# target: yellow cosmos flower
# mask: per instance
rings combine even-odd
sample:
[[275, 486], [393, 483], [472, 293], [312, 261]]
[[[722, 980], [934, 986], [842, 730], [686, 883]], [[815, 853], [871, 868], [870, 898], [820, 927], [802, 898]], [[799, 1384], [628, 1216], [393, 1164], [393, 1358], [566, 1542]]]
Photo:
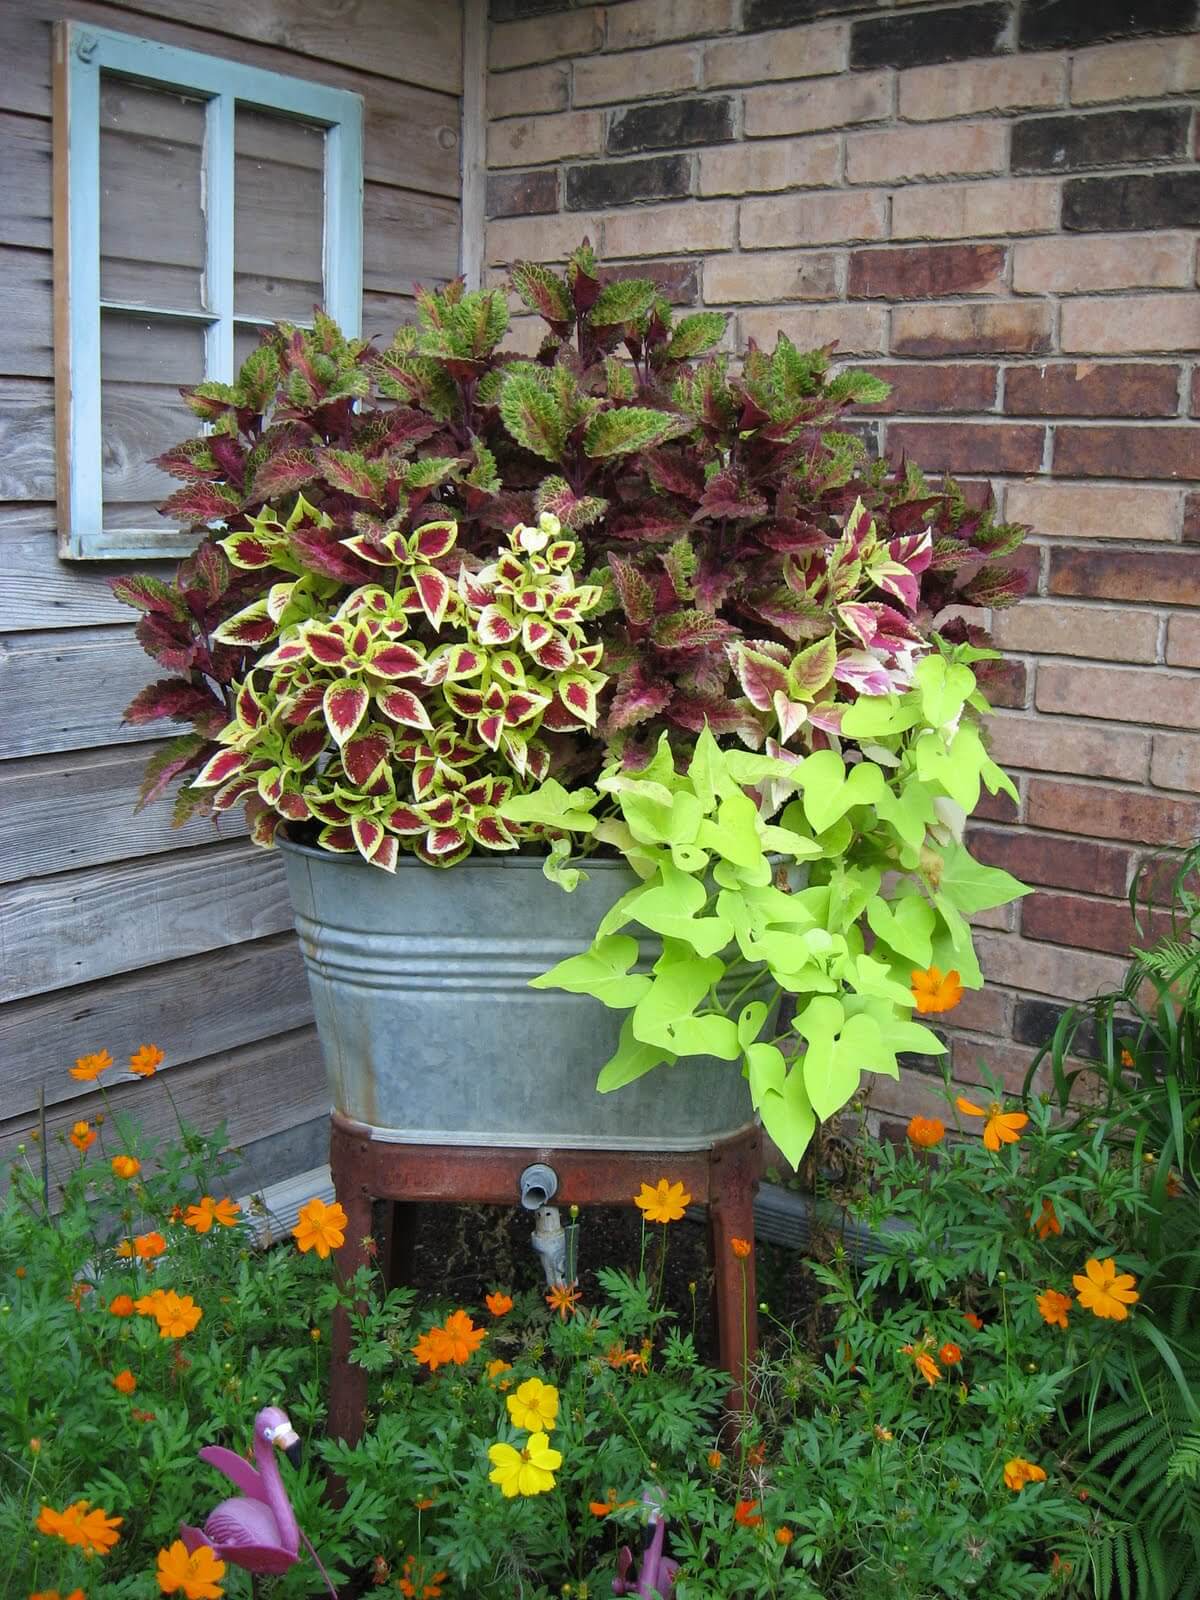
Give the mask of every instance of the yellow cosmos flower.
[[336, 1202], [329, 1206], [319, 1197], [314, 1197], [299, 1210], [297, 1226], [291, 1231], [302, 1253], [314, 1249], [321, 1259], [326, 1259], [333, 1249], [340, 1248], [344, 1242], [347, 1218], [343, 1208]]
[[554, 1429], [559, 1405], [558, 1389], [533, 1376], [520, 1384], [514, 1394], [508, 1396], [506, 1403], [513, 1425], [519, 1429], [533, 1432]]
[[665, 1224], [681, 1219], [692, 1197], [684, 1189], [682, 1182], [671, 1183], [665, 1178], [660, 1178], [654, 1188], [643, 1182], [639, 1195], [634, 1197], [634, 1203], [642, 1210], [646, 1221]]
[[214, 1550], [206, 1543], [189, 1552], [181, 1540], [176, 1540], [168, 1548], [160, 1549], [157, 1559], [157, 1580], [163, 1595], [182, 1594], [186, 1600], [219, 1600], [225, 1592], [218, 1582], [226, 1572], [226, 1563], [216, 1557]]
[[1021, 1131], [1029, 1121], [1027, 1114], [1016, 1112], [1005, 1112], [1000, 1102], [991, 1102], [987, 1110], [976, 1106], [960, 1095], [956, 1100], [957, 1109], [964, 1115], [986, 1119], [982, 1136], [984, 1145], [989, 1151], [998, 1152], [1002, 1144], [1018, 1142]]
[[493, 1465], [489, 1480], [499, 1485], [505, 1498], [536, 1495], [554, 1489], [554, 1472], [562, 1465], [562, 1453], [551, 1448], [546, 1433], [538, 1431], [531, 1434], [524, 1448], [519, 1450], [506, 1443], [496, 1443], [489, 1448], [488, 1456]]
[[1085, 1275], [1074, 1274], [1073, 1282], [1078, 1292], [1079, 1304], [1101, 1319], [1126, 1320], [1129, 1307], [1141, 1298], [1134, 1288], [1136, 1280], [1133, 1275], [1126, 1273], [1118, 1275], [1114, 1258], [1106, 1258], [1103, 1262], [1091, 1257], [1085, 1265]]
[[1004, 1484], [1014, 1492], [1020, 1493], [1027, 1484], [1046, 1480], [1046, 1473], [1043, 1468], [1023, 1458], [1015, 1457], [1006, 1462], [1003, 1471]]

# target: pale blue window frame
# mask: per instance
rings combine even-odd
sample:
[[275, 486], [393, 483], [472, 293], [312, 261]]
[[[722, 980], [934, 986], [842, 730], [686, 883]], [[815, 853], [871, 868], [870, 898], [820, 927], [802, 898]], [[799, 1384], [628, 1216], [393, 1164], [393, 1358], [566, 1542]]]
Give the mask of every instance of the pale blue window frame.
[[[324, 306], [348, 335], [358, 336], [361, 325], [363, 159], [363, 101], [357, 94], [216, 57], [73, 22], [58, 23], [55, 41], [55, 240], [56, 368], [60, 556], [76, 559], [130, 559], [187, 554], [195, 540], [170, 540], [161, 529], [105, 531], [103, 513], [100, 331], [102, 310], [128, 311], [205, 328], [205, 378], [228, 382], [234, 378], [234, 328], [260, 326], [263, 318], [238, 318], [234, 311], [234, 114], [237, 103], [284, 114], [325, 129], [323, 260]], [[101, 71], [206, 101], [203, 175], [206, 203], [205, 309], [191, 312], [100, 297], [100, 77]]]

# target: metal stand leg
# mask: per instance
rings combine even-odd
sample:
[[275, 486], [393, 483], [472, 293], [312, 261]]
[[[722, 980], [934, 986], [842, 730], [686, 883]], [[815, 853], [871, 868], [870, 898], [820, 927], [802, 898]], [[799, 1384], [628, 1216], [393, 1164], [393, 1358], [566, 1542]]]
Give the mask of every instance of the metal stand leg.
[[[330, 1389], [328, 1429], [331, 1436], [353, 1445], [361, 1435], [367, 1400], [367, 1372], [350, 1359], [351, 1327], [348, 1311], [341, 1306], [335, 1310], [332, 1321]], [[344, 1243], [335, 1258], [338, 1280], [344, 1284], [368, 1261], [367, 1240], [371, 1233], [372, 1213], [371, 1196], [361, 1184], [346, 1180], [346, 1175], [334, 1166], [334, 1180], [337, 1197], [347, 1216]]]
[[[720, 1362], [734, 1379], [727, 1402], [730, 1412], [743, 1412], [748, 1400], [748, 1366], [757, 1352], [757, 1305], [755, 1279], [753, 1202], [758, 1180], [757, 1141], [748, 1149], [746, 1143], [715, 1149], [712, 1156], [709, 1211], [710, 1243], [714, 1269], [714, 1297]], [[735, 1238], [751, 1244], [750, 1253], [743, 1258], [735, 1254], [732, 1243]]]

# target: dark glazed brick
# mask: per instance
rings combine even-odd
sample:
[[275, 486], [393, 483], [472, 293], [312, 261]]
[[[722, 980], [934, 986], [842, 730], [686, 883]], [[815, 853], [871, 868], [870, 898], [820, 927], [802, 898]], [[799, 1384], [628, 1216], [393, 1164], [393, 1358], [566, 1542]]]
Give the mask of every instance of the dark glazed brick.
[[970, 363], [936, 364], [914, 362], [910, 364], [870, 365], [867, 369], [892, 387], [886, 400], [875, 405], [858, 407], [858, 411], [879, 414], [972, 413], [991, 410], [995, 403], [997, 366]]
[[823, 16], [873, 11], [881, 8], [879, 0], [746, 0], [743, 30], [747, 32], [778, 28], [811, 21]]
[[1107, 477], [1193, 481], [1200, 466], [1200, 426], [1185, 425], [1117, 428], [1098, 426], [1060, 427], [1056, 430], [1052, 470], [1056, 476], [1081, 477]]
[[496, 22], [502, 22], [571, 9], [572, 0], [489, 0], [488, 13], [490, 20]]
[[658, 103], [638, 105], [614, 114], [608, 133], [607, 150], [612, 154], [634, 153], [638, 151], [715, 144], [732, 139], [733, 101], [729, 96], [708, 98], [693, 97]]
[[1037, 117], [1017, 121], [1013, 127], [1011, 164], [1013, 173], [1064, 172], [1100, 167], [1126, 166], [1153, 161], [1185, 159], [1187, 154], [1190, 108], [1182, 106], [1131, 111], [1126, 110], [1087, 115]]
[[1131, 857], [1129, 851], [1083, 839], [1048, 837], [1044, 834], [971, 828], [966, 840], [973, 855], [986, 864], [1002, 868], [1026, 882], [1116, 896], [1125, 894]]
[[851, 254], [847, 293], [850, 298], [915, 299], [976, 292], [993, 292], [1003, 288], [1002, 276], [1006, 260], [1006, 247], [994, 244], [912, 246], [895, 249], [862, 249]]
[[1107, 231], [1200, 226], [1200, 172], [1190, 171], [1074, 179], [1063, 184], [1062, 227], [1075, 231]]
[[691, 164], [687, 156], [671, 155], [628, 161], [571, 166], [566, 169], [566, 210], [591, 210], [648, 200], [681, 197], [689, 193], [691, 182]]
[[650, 278], [657, 284], [662, 295], [672, 305], [692, 305], [696, 302], [698, 289], [697, 265], [694, 260], [647, 260], [622, 265], [601, 267], [598, 278], [601, 283], [632, 278]]
[[[1069, 1008], [1046, 1001], [1029, 998], [1018, 1001], [1014, 1011], [1013, 1036], [1016, 1042], [1035, 1047], [1049, 1043], [1061, 1018]], [[1070, 1039], [1071, 1056], [1092, 1061], [1097, 1059], [1097, 1038], [1094, 1024], [1084, 1015]], [[1123, 1036], [1118, 1025], [1116, 1032], [1119, 1037]], [[1137, 1037], [1132, 1030], [1129, 1037]]]
[[1006, 423], [992, 424], [933, 422], [901, 422], [888, 424], [887, 449], [890, 457], [909, 457], [931, 471], [956, 473], [960, 471], [1013, 474], [1035, 473], [1039, 470], [1043, 447], [1043, 429], [1039, 426]]
[[489, 174], [487, 179], [486, 202], [487, 215], [493, 218], [510, 216], [552, 213], [558, 209], [557, 172], [551, 167], [524, 172], [501, 172]]
[[905, 67], [962, 60], [1001, 53], [1011, 7], [996, 0], [992, 3], [910, 14], [893, 15], [854, 22], [851, 34], [851, 64], [852, 68]]
[[1193, 26], [1195, 14], [1194, 0], [1023, 0], [1017, 46], [1028, 51], [1079, 46], [1108, 40], [1127, 39], [1145, 35], [1186, 32]]
[[1168, 417], [1176, 415], [1179, 367], [1165, 364], [1069, 362], [1006, 369], [1004, 410], [1009, 415], [1061, 416]]
[[1078, 548], [1051, 550], [1048, 589], [1050, 595], [1131, 601], [1140, 604], [1200, 605], [1200, 551], [1113, 551]]

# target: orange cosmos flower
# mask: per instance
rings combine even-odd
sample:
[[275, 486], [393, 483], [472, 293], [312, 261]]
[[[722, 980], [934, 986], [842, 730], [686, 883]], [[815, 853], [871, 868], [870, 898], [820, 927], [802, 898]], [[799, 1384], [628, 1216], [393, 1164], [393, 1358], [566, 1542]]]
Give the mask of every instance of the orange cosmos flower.
[[93, 1285], [82, 1280], [75, 1283], [68, 1297], [76, 1310], [80, 1310], [83, 1298], [93, 1292]]
[[735, 1505], [734, 1517], [735, 1523], [741, 1526], [750, 1527], [760, 1525], [763, 1521], [758, 1501], [741, 1500]]
[[124, 1180], [129, 1180], [136, 1176], [141, 1168], [141, 1163], [137, 1158], [123, 1154], [112, 1158], [111, 1165], [112, 1171], [117, 1178]]
[[976, 1331], [981, 1331], [985, 1325], [983, 1319], [976, 1313], [972, 1311], [967, 1311], [963, 1313], [964, 1320]]
[[746, 1259], [751, 1253], [751, 1245], [749, 1241], [742, 1238], [734, 1237], [730, 1241], [731, 1248], [734, 1255], [740, 1259]]
[[133, 1243], [134, 1252], [139, 1259], [150, 1261], [164, 1253], [167, 1248], [167, 1243], [163, 1235], [156, 1230], [142, 1235], [135, 1236]]
[[921, 1148], [932, 1148], [941, 1142], [945, 1135], [945, 1125], [940, 1119], [914, 1115], [909, 1121], [906, 1131], [909, 1141], [914, 1145]]
[[443, 1359], [458, 1365], [465, 1364], [473, 1353], [488, 1335], [485, 1329], [475, 1327], [471, 1318], [463, 1309], [454, 1311], [447, 1319], [443, 1328], [448, 1354]]
[[501, 1358], [496, 1358], [486, 1364], [485, 1371], [489, 1381], [493, 1381], [503, 1373], [512, 1370], [512, 1364], [505, 1361]]
[[1039, 1238], [1044, 1240], [1051, 1235], [1061, 1235], [1063, 1231], [1063, 1225], [1056, 1212], [1052, 1198], [1044, 1197], [1042, 1201], [1041, 1212], [1034, 1225], [1035, 1230]]
[[113, 1377], [113, 1385], [119, 1392], [125, 1395], [131, 1395], [136, 1391], [137, 1381], [131, 1370], [126, 1368]]
[[88, 1501], [79, 1499], [60, 1513], [43, 1504], [35, 1524], [40, 1532], [60, 1538], [69, 1545], [80, 1548], [86, 1554], [107, 1554], [119, 1540], [116, 1530], [125, 1519], [118, 1517], [110, 1517], [101, 1509], [92, 1510]]
[[96, 1080], [102, 1073], [113, 1065], [112, 1057], [106, 1049], [96, 1053], [84, 1055], [76, 1059], [75, 1066], [69, 1069], [69, 1075], [81, 1082], [91, 1082]]
[[918, 1014], [941, 1013], [954, 1008], [961, 1000], [963, 992], [959, 971], [952, 969], [944, 977], [938, 967], [931, 966], [924, 971], [916, 970], [911, 972], [911, 989]]
[[29, 1600], [86, 1600], [83, 1589], [77, 1587], [70, 1594], [63, 1596], [58, 1589], [39, 1591], [33, 1593], [29, 1596]]
[[118, 1294], [109, 1304], [109, 1311], [112, 1315], [123, 1318], [131, 1316], [134, 1311], [134, 1301], [128, 1294]]
[[559, 1284], [553, 1286], [545, 1298], [548, 1306], [559, 1314], [561, 1320], [565, 1322], [567, 1317], [578, 1314], [578, 1304], [581, 1292], [573, 1286]]
[[165, 1058], [163, 1051], [153, 1044], [144, 1044], [130, 1056], [130, 1072], [144, 1078], [152, 1077]]
[[965, 1115], [986, 1119], [982, 1137], [985, 1148], [998, 1153], [1003, 1143], [1017, 1143], [1021, 1131], [1029, 1120], [1027, 1114], [1015, 1112], [1005, 1112], [1000, 1102], [991, 1102], [987, 1110], [978, 1107], [959, 1095], [956, 1099], [957, 1108]]
[[1128, 1048], [1122, 1047], [1120, 1054], [1120, 1062], [1121, 1066], [1128, 1069], [1134, 1067], [1135, 1063], [1134, 1057]]
[[74, 1124], [69, 1137], [71, 1143], [80, 1153], [85, 1153], [96, 1140], [97, 1134], [87, 1121], [79, 1121]]
[[510, 1296], [499, 1291], [495, 1291], [485, 1296], [485, 1304], [490, 1313], [497, 1318], [503, 1317], [511, 1311], [514, 1302]]
[[1072, 1303], [1070, 1297], [1052, 1288], [1048, 1288], [1036, 1297], [1036, 1303], [1043, 1319], [1048, 1326], [1057, 1326], [1064, 1330], [1069, 1329], [1068, 1315]]
[[1166, 1198], [1173, 1200], [1179, 1198], [1184, 1192], [1184, 1186], [1179, 1175], [1173, 1169], [1168, 1172], [1165, 1188]]
[[160, 1289], [155, 1289], [133, 1301], [134, 1310], [140, 1315], [156, 1315], [159, 1306], [165, 1298], [167, 1291]]
[[641, 1374], [646, 1374], [649, 1369], [649, 1363], [652, 1350], [651, 1340], [644, 1340], [639, 1352], [629, 1351], [625, 1354], [624, 1363], [631, 1371]]
[[1023, 1458], [1015, 1457], [1006, 1462], [1003, 1471], [1003, 1479], [1006, 1486], [1011, 1490], [1018, 1493], [1029, 1483], [1045, 1481], [1047, 1475], [1043, 1468]]
[[302, 1253], [313, 1249], [321, 1259], [327, 1259], [333, 1249], [340, 1248], [344, 1242], [347, 1218], [343, 1208], [336, 1201], [328, 1207], [320, 1197], [314, 1197], [299, 1210], [297, 1226], [291, 1231]]
[[439, 1326], [434, 1326], [419, 1336], [417, 1342], [412, 1348], [412, 1352], [419, 1364], [428, 1366], [431, 1372], [436, 1370], [439, 1365], [450, 1363], [451, 1359], [448, 1340], [445, 1330]]
[[708, 1453], [707, 1459], [707, 1463], [710, 1469], [714, 1471], [719, 1470], [723, 1462], [723, 1456], [721, 1451], [713, 1450]]
[[935, 1359], [925, 1349], [915, 1347], [910, 1344], [902, 1347], [900, 1352], [910, 1356], [921, 1375], [931, 1387], [941, 1380], [943, 1375], [940, 1370]]
[[135, 1253], [134, 1246], [132, 1239], [123, 1239], [117, 1244], [115, 1252], [116, 1256], [121, 1259], [132, 1259]]
[[681, 1219], [692, 1197], [684, 1189], [682, 1182], [670, 1183], [665, 1177], [659, 1179], [654, 1188], [644, 1182], [638, 1195], [634, 1197], [634, 1202], [643, 1212], [645, 1221], [665, 1224]]
[[777, 1544], [784, 1547], [790, 1546], [794, 1539], [794, 1535], [791, 1529], [787, 1525], [782, 1525], [776, 1531], [774, 1537]]
[[189, 1206], [183, 1216], [184, 1225], [193, 1229], [199, 1234], [207, 1234], [215, 1222], [227, 1228], [236, 1226], [240, 1207], [228, 1196], [219, 1201], [209, 1195], [204, 1195], [198, 1204]]
[[950, 1366], [961, 1363], [962, 1358], [962, 1352], [959, 1346], [951, 1341], [946, 1341], [939, 1350], [938, 1357], [943, 1366]]
[[1091, 1257], [1085, 1265], [1085, 1275], [1073, 1275], [1073, 1282], [1078, 1292], [1079, 1304], [1103, 1319], [1126, 1320], [1129, 1307], [1141, 1298], [1134, 1288], [1136, 1280], [1133, 1275], [1126, 1273], [1118, 1275], [1114, 1258], [1107, 1258], [1103, 1262]]
[[202, 1544], [190, 1553], [182, 1540], [176, 1540], [169, 1547], [158, 1551], [156, 1577], [163, 1595], [183, 1594], [185, 1600], [219, 1600], [224, 1591], [219, 1582], [226, 1572], [226, 1563], [218, 1558], [210, 1545]]
[[604, 1517], [615, 1511], [629, 1508], [635, 1505], [637, 1501], [631, 1500], [618, 1503], [615, 1488], [609, 1488], [605, 1501], [592, 1501], [588, 1503], [589, 1512], [595, 1517]]
[[180, 1296], [173, 1291], [166, 1291], [153, 1310], [162, 1338], [182, 1338], [196, 1327], [203, 1315], [202, 1308], [196, 1305], [190, 1295]]

